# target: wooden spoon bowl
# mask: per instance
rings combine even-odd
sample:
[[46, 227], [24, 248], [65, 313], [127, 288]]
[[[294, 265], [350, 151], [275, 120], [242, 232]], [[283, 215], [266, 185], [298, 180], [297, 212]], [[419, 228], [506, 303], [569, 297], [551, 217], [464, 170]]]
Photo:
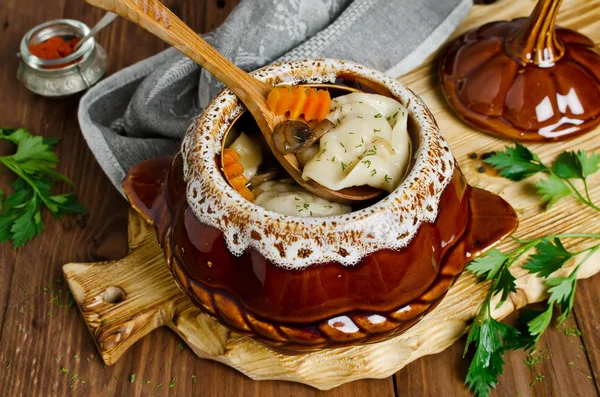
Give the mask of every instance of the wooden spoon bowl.
[[[311, 180], [303, 180], [303, 182], [319, 190], [318, 192], [307, 189], [317, 195], [328, 200], [344, 204], [351, 204], [357, 201], [366, 201], [374, 199], [382, 195], [384, 191], [367, 185], [350, 187], [335, 191], [327, 188]], [[302, 179], [302, 169], [295, 153], [286, 154], [281, 154], [276, 148], [271, 137], [269, 144], [269, 140], [265, 139], [279, 162], [278, 155], [284, 157], [286, 162], [295, 169], [292, 171]], [[362, 92], [357, 88], [344, 85], [332, 84], [302, 84], [310, 87], [320, 89], [327, 89], [335, 92], [334, 95], [337, 96], [355, 92]], [[229, 129], [225, 134], [222, 141], [221, 149], [221, 153], [236, 139], [232, 135], [232, 128], [239, 120], [243, 113], [234, 120]], [[221, 158], [221, 168], [225, 167]], [[286, 171], [291, 175], [286, 167]], [[306, 185], [301, 184], [304, 188]], [[268, 135], [272, 137], [272, 133]]]
[[347, 204], [374, 198], [380, 195], [383, 191], [367, 186], [352, 187], [336, 191], [327, 188], [311, 180], [305, 181], [302, 177], [301, 169], [297, 159], [294, 155], [283, 155], [276, 150], [273, 140], [273, 129], [286, 118], [275, 115], [267, 105], [266, 100], [272, 86], [256, 79], [235, 65], [205, 41], [158, 0], [85, 0], [90, 4], [99, 8], [115, 13], [145, 29], [174, 47], [207, 70], [221, 81], [239, 97], [256, 121], [267, 143], [277, 160], [286, 171], [299, 185], [316, 195], [331, 201]]

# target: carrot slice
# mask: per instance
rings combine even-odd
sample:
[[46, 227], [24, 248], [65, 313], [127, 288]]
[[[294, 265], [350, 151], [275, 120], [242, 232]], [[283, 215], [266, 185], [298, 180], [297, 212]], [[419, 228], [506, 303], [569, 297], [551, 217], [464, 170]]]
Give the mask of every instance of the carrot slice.
[[328, 90], [318, 90], [304, 86], [294, 86], [290, 87], [284, 86], [280, 86], [272, 89], [267, 98], [267, 104], [269, 108], [279, 115], [284, 114], [289, 111], [291, 119], [296, 119], [303, 114], [306, 121], [317, 120], [323, 120], [329, 112], [331, 107], [331, 98]]
[[247, 188], [248, 179], [243, 175], [244, 167], [239, 161], [241, 157], [239, 153], [234, 149], [228, 148], [223, 151], [222, 155], [223, 171], [230, 185], [244, 197], [250, 201], [254, 200], [254, 193]]
[[290, 108], [290, 116], [292, 119], [296, 119], [303, 113], [307, 98], [307, 90], [303, 87], [295, 87], [294, 97], [295, 96], [294, 102]]
[[239, 153], [233, 149], [228, 148], [223, 151], [222, 158], [223, 165], [226, 166], [232, 163], [238, 162], [239, 158], [241, 157]]
[[274, 109], [275, 113], [279, 115], [284, 114], [289, 110], [294, 101], [294, 94], [292, 91], [292, 87], [286, 86], [288, 87], [278, 87], [279, 93], [279, 100]]
[[247, 187], [242, 187], [244, 188], [238, 189], [238, 193], [239, 193], [245, 198], [250, 201], [253, 201], [255, 197], [254, 196], [253, 192], [248, 189]]
[[244, 168], [239, 162], [235, 162], [224, 166], [224, 171], [226, 176], [231, 179], [243, 174]]
[[330, 113], [331, 107], [331, 98], [329, 92], [324, 90], [320, 90], [317, 92], [318, 100], [318, 108], [316, 112], [315, 118], [320, 121], [326, 118], [326, 116]]
[[238, 191], [243, 188], [246, 187], [247, 181], [246, 177], [242, 174], [228, 180], [233, 188]]
[[308, 88], [307, 91], [307, 99], [304, 108], [304, 118], [307, 120], [312, 120], [317, 119], [317, 115], [319, 106], [319, 97], [316, 89]]
[[276, 112], [277, 104], [278, 104], [280, 100], [281, 91], [280, 87], [276, 87], [270, 91], [268, 95], [266, 103], [267, 103], [267, 106], [277, 114], [283, 114], [281, 113]]

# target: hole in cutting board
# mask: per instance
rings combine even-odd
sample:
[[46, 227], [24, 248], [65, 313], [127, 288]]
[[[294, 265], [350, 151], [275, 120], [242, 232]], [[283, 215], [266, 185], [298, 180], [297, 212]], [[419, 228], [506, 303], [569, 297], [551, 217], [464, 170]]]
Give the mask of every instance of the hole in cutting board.
[[119, 303], [123, 301], [125, 297], [125, 291], [121, 287], [117, 286], [109, 286], [100, 294], [102, 298], [105, 302], [115, 304]]

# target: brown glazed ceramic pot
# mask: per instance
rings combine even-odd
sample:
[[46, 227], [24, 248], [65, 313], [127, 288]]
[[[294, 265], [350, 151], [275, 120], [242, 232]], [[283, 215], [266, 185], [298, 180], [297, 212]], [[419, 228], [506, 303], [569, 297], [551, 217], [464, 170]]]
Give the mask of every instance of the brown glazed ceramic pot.
[[179, 286], [199, 308], [229, 328], [280, 351], [291, 353], [380, 341], [405, 331], [436, 306], [469, 260], [489, 249], [517, 227], [517, 216], [511, 206], [498, 196], [467, 185], [431, 114], [419, 98], [399, 82], [366, 67], [344, 61], [318, 59], [288, 62], [263, 68], [254, 73], [255, 77], [273, 84], [354, 82], [365, 90], [395, 97], [408, 109], [413, 158], [410, 171], [395, 191], [378, 202], [349, 214], [322, 218], [301, 218], [268, 211], [244, 199], [228, 185], [220, 169], [219, 153], [223, 137], [243, 109], [239, 100], [228, 90], [221, 91], [196, 120], [185, 137], [180, 155], [150, 160], [133, 167], [124, 181], [124, 188], [134, 208], [149, 222], [154, 224], [170, 270]]
[[594, 51], [594, 43], [588, 38], [572, 30], [554, 27], [561, 0], [540, 0], [530, 17], [487, 24], [470, 31], [451, 42], [442, 56], [440, 66], [442, 88], [448, 102], [462, 120], [479, 129], [501, 137], [523, 141], [552, 141], [574, 137], [591, 130], [600, 124], [600, 55]]

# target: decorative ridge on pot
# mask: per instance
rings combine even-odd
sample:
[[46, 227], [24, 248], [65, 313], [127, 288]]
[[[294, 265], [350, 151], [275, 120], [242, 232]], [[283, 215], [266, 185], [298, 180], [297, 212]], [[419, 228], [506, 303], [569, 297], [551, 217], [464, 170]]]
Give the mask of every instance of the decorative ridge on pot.
[[187, 185], [187, 202], [200, 222], [222, 230], [230, 253], [239, 256], [250, 246], [276, 265], [291, 269], [302, 269], [314, 264], [336, 261], [346, 266], [356, 264], [367, 255], [382, 249], [400, 250], [409, 244], [423, 222], [434, 222], [438, 214], [440, 197], [452, 178], [455, 166], [448, 144], [442, 137], [432, 115], [419, 97], [399, 82], [381, 73], [351, 62], [329, 59], [310, 59], [267, 66], [252, 73], [256, 78], [273, 84], [322, 83], [333, 83], [340, 74], [347, 73], [371, 83], [386, 87], [406, 108], [417, 132], [419, 142], [413, 149], [413, 164], [402, 182], [389, 196], [366, 208], [343, 215], [315, 218], [307, 218], [284, 215], [269, 211], [246, 200], [230, 187], [221, 173], [217, 159], [224, 135], [237, 117], [244, 109], [237, 97], [227, 89], [219, 94], [195, 121], [186, 134], [182, 147], [184, 179]]

